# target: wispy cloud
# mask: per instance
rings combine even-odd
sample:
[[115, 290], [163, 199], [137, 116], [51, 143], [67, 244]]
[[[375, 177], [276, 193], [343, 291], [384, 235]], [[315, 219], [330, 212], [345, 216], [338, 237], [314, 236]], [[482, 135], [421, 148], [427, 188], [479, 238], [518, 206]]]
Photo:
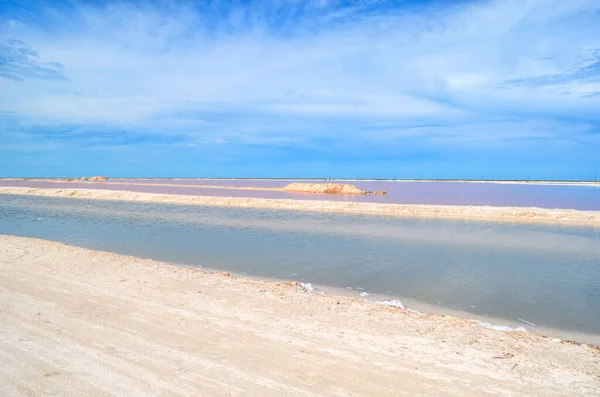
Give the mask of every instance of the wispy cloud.
[[[154, 136], [158, 145], [219, 150], [237, 150], [236, 154], [259, 155], [256, 146], [283, 147], [326, 162], [336, 157], [332, 150], [347, 150], [358, 160], [364, 147], [386, 156], [409, 145], [413, 150], [444, 154], [448, 144], [495, 148], [501, 140], [524, 146], [523, 140], [544, 139], [548, 142], [583, 142], [590, 127], [600, 123], [600, 4], [597, 0], [461, 1], [457, 2], [409, 1], [402, 2], [370, 1], [351, 3], [336, 1], [289, 2], [272, 0], [236, 3], [165, 1], [131, 2], [9, 3], [0, 17], [0, 108], [13, 116], [4, 120], [4, 135], [24, 131], [66, 142], [96, 133], [104, 137], [88, 144], [150, 144]], [[67, 136], [54, 133], [66, 127], [71, 129]], [[325, 141], [330, 151], [318, 147]]]
[[39, 56], [37, 52], [32, 49], [24, 42], [17, 40], [7, 40], [5, 44], [0, 44], [0, 77], [16, 81], [23, 81], [29, 78], [35, 79], [56, 80], [67, 80], [63, 73], [64, 66], [57, 62], [40, 63], [38, 60]]

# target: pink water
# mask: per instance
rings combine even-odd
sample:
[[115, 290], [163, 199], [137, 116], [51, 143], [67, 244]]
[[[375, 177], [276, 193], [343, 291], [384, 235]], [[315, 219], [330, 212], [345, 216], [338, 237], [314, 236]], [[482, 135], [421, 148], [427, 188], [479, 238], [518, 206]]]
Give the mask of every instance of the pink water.
[[[307, 194], [272, 191], [261, 191], [175, 186], [168, 186], [172, 184], [184, 185], [247, 186], [279, 188], [297, 180], [247, 180], [233, 179], [229, 180], [195, 179], [113, 179], [105, 183], [77, 182], [67, 182], [61, 183], [41, 181], [15, 180], [0, 180], [0, 186], [9, 186], [39, 188], [75, 188], [98, 189], [169, 194], [206, 196], [290, 199], [411, 204], [516, 206], [525, 207], [556, 208], [586, 210], [600, 210], [600, 187], [590, 186], [523, 184], [476, 183], [462, 182], [409, 182], [387, 181], [330, 181], [334, 183], [351, 183], [363, 190], [371, 191], [384, 190], [388, 195], [367, 195], [345, 196], [322, 194]], [[148, 183], [165, 186], [148, 186], [138, 185]], [[301, 182], [324, 182], [323, 180], [313, 181], [302, 180]]]

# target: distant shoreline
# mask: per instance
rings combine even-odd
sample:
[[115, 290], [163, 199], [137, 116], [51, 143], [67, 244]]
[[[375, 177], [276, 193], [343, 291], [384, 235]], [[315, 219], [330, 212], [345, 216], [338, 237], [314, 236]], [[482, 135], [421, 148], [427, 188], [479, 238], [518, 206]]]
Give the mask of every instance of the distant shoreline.
[[600, 226], [600, 211], [590, 211], [563, 209], [549, 209], [529, 207], [460, 206], [448, 205], [430, 205], [384, 204], [368, 202], [351, 202], [283, 199], [250, 198], [199, 196], [147, 193], [111, 190], [29, 188], [24, 187], [1, 187], [0, 194], [26, 195], [69, 198], [124, 201], [206, 206], [221, 206], [243, 208], [254, 208], [354, 214], [366, 214], [418, 218], [455, 219], [481, 221], [568, 224], [594, 226]]
[[[391, 183], [395, 182], [406, 183], [468, 183], [511, 184], [546, 185], [571, 186], [581, 186], [600, 187], [600, 181], [586, 180], [502, 180], [480, 179], [389, 179], [367, 178], [363, 179], [345, 178], [256, 178], [211, 178], [205, 177], [199, 178], [167, 177], [110, 177], [109, 180], [119, 181], [122, 180], [137, 180], [141, 181], [145, 180], [154, 181], [152, 180], [211, 181], [221, 180], [226, 181], [304, 181], [333, 182], [387, 182]], [[16, 180], [33, 181], [56, 182], [64, 182], [75, 177], [46, 178], [34, 177], [27, 178], [23, 177], [17, 177], [13, 178], [0, 178], [0, 180]]]

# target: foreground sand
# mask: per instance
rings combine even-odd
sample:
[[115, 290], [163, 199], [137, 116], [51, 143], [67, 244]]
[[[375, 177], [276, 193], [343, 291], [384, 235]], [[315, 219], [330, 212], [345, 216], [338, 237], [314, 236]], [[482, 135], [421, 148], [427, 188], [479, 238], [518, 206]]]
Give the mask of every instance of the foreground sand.
[[530, 334], [498, 332], [478, 327], [468, 320], [434, 316], [423, 316], [350, 298], [308, 294], [291, 286], [241, 278], [120, 255], [72, 247], [36, 239], [0, 236], [0, 396], [138, 396], [245, 395], [342, 396], [459, 396], [484, 395], [537, 396], [600, 395], [600, 353], [599, 349]]
[[307, 211], [374, 214], [408, 217], [429, 218], [467, 219], [491, 221], [557, 223], [561, 223], [600, 226], [600, 211], [586, 211], [563, 209], [551, 209], [519, 207], [469, 206], [384, 204], [365, 202], [349, 202], [306, 200], [222, 197], [144, 193], [124, 191], [81, 189], [58, 189], [15, 187], [0, 187], [0, 194], [11, 194], [91, 199], [166, 203], [192, 205], [221, 206], [249, 208], [262, 208]]

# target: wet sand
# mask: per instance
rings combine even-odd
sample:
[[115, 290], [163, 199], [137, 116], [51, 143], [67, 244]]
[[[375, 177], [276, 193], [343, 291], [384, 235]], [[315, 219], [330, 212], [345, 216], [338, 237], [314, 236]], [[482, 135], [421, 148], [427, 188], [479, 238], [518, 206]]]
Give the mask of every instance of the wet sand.
[[600, 226], [600, 211], [587, 211], [563, 209], [550, 209], [527, 207], [465, 206], [445, 205], [419, 205], [329, 201], [224, 197], [220, 197], [162, 194], [109, 190], [73, 189], [37, 189], [18, 187], [0, 187], [0, 194], [23, 194], [41, 196], [110, 200], [169, 203], [174, 204], [239, 207], [244, 208], [268, 208], [272, 209], [344, 213], [375, 214], [394, 216], [424, 218], [438, 218], [495, 221], [539, 223], [559, 223]]
[[169, 396], [192, 395], [251, 395], [336, 396], [347, 395], [406, 396], [491, 395], [532, 396], [600, 396], [600, 351], [596, 348], [525, 333], [496, 331], [478, 327], [474, 321], [430, 315], [420, 315], [351, 298], [311, 294], [289, 285], [241, 278], [137, 258], [79, 248], [36, 239], [0, 235], [0, 396], [50, 395], [104, 396], [157, 395]]

